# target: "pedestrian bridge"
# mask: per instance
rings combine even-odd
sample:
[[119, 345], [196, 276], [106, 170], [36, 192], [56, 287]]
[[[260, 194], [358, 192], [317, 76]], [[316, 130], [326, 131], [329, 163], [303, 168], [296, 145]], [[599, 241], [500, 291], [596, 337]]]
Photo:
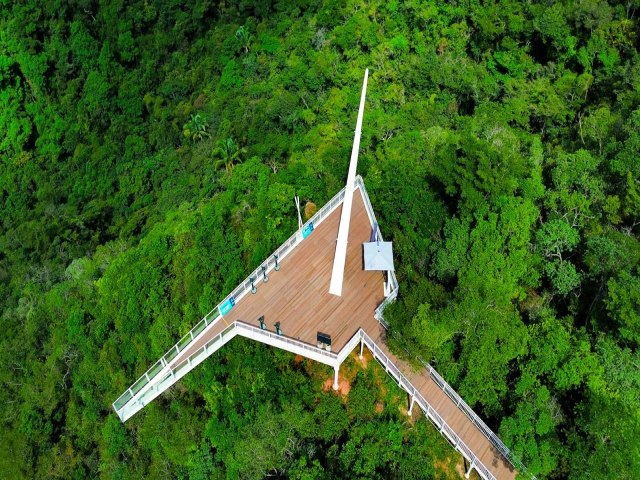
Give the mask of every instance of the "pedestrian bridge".
[[[238, 335], [295, 353], [331, 366], [335, 372], [334, 389], [338, 387], [337, 382], [340, 365], [354, 349], [366, 347], [410, 397], [409, 414], [416, 404], [451, 444], [468, 462], [467, 478], [473, 468], [483, 479], [511, 479], [525, 470], [502, 442], [429, 364], [423, 361], [418, 370], [393, 355], [386, 344], [387, 329], [382, 314], [385, 306], [397, 296], [398, 283], [393, 272], [367, 271], [363, 269], [362, 244], [370, 239], [375, 217], [361, 177], [357, 177], [355, 182], [342, 295], [337, 297], [328, 292], [342, 202], [347, 186], [335, 196], [233, 291], [228, 297], [203, 319], [114, 402], [113, 407], [123, 422], [127, 420], [234, 337]], [[331, 349], [317, 342], [319, 331], [331, 338]], [[275, 322], [279, 323], [280, 334], [273, 330]], [[260, 326], [259, 317], [264, 317], [264, 324]]]

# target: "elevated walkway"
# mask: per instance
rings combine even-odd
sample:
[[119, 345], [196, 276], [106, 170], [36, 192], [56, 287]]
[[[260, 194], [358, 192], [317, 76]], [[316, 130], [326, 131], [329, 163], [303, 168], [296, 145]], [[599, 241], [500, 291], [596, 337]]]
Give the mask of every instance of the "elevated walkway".
[[[362, 243], [369, 240], [375, 217], [361, 178], [356, 177], [342, 296], [330, 295], [328, 289], [339, 219], [339, 207], [344, 197], [344, 189], [323, 207], [212, 311], [203, 319], [114, 402], [113, 407], [123, 422], [127, 420], [212, 354], [238, 335], [298, 354], [333, 367], [335, 374], [334, 385], [336, 389], [340, 364], [358, 345], [367, 347], [386, 370], [411, 397], [411, 409], [416, 404], [477, 472], [485, 479], [513, 479], [517, 473], [511, 453], [498, 438], [444, 380], [425, 362], [419, 372], [393, 355], [388, 349], [382, 312], [385, 306], [396, 297], [398, 286], [394, 274], [364, 270], [362, 264]], [[331, 335], [332, 351], [316, 347], [316, 336], [319, 331]], [[262, 315], [269, 330], [262, 330], [257, 323]], [[274, 322], [279, 322], [282, 335], [272, 332]]]

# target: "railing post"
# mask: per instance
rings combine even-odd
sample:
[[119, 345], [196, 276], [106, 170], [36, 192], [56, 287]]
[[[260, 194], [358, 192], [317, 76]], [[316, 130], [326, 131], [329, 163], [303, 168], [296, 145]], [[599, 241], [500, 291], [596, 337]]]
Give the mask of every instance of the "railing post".
[[474, 463], [473, 459], [470, 463], [469, 467], [466, 471], [465, 474], [465, 478], [468, 479], [469, 479], [470, 475], [471, 472], [474, 467]]

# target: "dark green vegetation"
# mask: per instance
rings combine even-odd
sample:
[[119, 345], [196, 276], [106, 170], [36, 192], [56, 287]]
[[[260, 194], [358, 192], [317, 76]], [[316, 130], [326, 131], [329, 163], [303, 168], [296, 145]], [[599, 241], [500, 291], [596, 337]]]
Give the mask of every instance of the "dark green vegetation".
[[0, 6], [0, 419], [0, 478], [257, 478], [267, 474], [304, 478], [414, 478], [431, 474], [432, 442], [388, 405], [380, 415], [372, 413], [369, 397], [382, 396], [365, 376], [358, 379], [344, 406], [285, 354], [237, 340], [124, 426], [110, 409], [111, 402], [296, 227], [292, 195], [320, 205], [344, 184], [363, 70], [372, 69], [359, 164], [384, 232], [395, 241], [402, 297], [387, 313], [393, 329], [434, 365], [540, 478], [632, 479], [640, 475], [640, 76], [638, 0], [541, 2], [330, 1], [234, 2], [41, 2], [33, 0]]

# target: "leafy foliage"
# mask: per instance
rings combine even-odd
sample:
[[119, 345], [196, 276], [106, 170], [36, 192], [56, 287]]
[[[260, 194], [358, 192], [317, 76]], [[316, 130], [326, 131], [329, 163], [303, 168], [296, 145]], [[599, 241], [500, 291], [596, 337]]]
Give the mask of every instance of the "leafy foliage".
[[290, 356], [237, 340], [123, 426], [109, 408], [114, 398], [297, 227], [292, 196], [320, 206], [344, 184], [362, 70], [371, 69], [359, 168], [365, 179], [383, 231], [394, 243], [402, 296], [386, 313], [392, 329], [438, 369], [539, 478], [635, 478], [639, 475], [640, 218], [640, 62], [638, 51], [638, 2], [605, 0], [545, 2], [332, 1], [183, 3], [159, 1], [76, 3], [7, 2], [0, 11], [0, 375], [0, 470], [2, 478], [254, 478], [269, 475], [296, 478], [429, 478], [436, 475], [435, 460], [451, 454], [425, 422], [409, 425], [369, 371], [356, 376], [346, 403], [317, 387], [324, 373], [296, 364]]

